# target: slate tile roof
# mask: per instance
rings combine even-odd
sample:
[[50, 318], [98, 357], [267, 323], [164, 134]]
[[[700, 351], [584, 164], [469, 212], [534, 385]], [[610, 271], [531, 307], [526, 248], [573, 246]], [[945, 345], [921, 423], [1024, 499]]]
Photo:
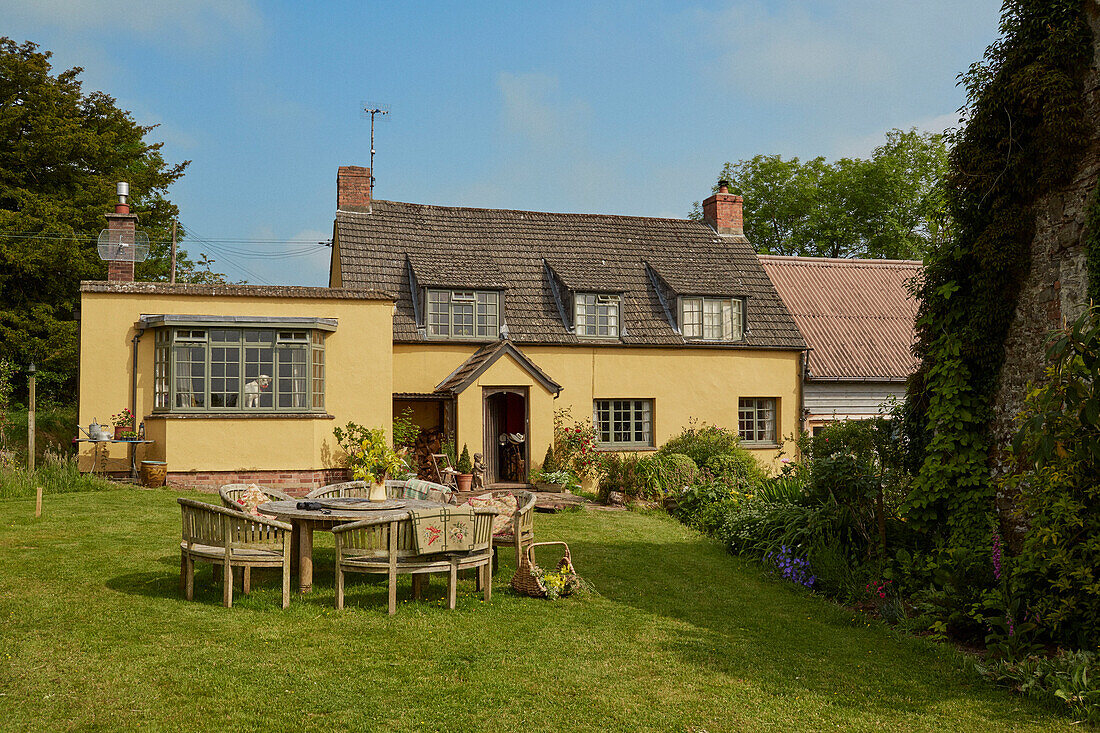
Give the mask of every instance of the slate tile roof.
[[474, 380], [500, 358], [507, 354], [512, 356], [522, 367], [551, 392], [560, 393], [562, 386], [553, 380], [521, 351], [507, 340], [500, 340], [481, 347], [436, 387], [436, 393], [459, 393], [475, 381]]
[[552, 213], [437, 206], [375, 200], [370, 213], [336, 212], [336, 231], [343, 285], [352, 288], [371, 288], [396, 294], [394, 341], [415, 342], [426, 340], [417, 329], [410, 285], [410, 270], [418, 286], [504, 289], [504, 317], [510, 339], [517, 344], [590, 344], [569, 332], [561, 317], [549, 278], [555, 276], [565, 287], [583, 291], [623, 293], [621, 316], [624, 331], [618, 344], [648, 346], [674, 346], [686, 343], [670, 323], [646, 270], [646, 263], [680, 294], [738, 295], [747, 297], [748, 333], [744, 340], [716, 348], [804, 348], [804, 340], [745, 237], [719, 237], [705, 224], [688, 220], [602, 215]]
[[911, 350], [914, 339], [914, 321], [918, 304], [908, 293], [905, 283], [921, 273], [922, 262], [916, 261], [860, 260], [790, 257], [759, 255], [760, 260], [782, 297], [811, 349], [809, 360], [810, 380], [904, 381], [915, 369], [918, 364]]

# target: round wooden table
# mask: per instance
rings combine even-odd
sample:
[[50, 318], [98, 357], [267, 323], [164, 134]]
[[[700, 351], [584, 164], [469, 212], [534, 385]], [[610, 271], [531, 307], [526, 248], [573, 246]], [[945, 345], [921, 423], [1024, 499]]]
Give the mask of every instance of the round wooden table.
[[313, 562], [312, 557], [313, 533], [316, 528], [327, 531], [338, 525], [365, 519], [384, 518], [390, 520], [406, 519], [412, 509], [437, 509], [441, 503], [417, 499], [403, 499], [387, 500], [386, 504], [401, 503], [403, 507], [390, 509], [369, 509], [369, 503], [356, 504], [356, 508], [326, 508], [322, 510], [297, 509], [298, 501], [333, 501], [322, 499], [301, 499], [265, 502], [257, 508], [260, 512], [290, 523], [293, 527], [292, 543], [298, 550], [291, 555], [296, 558], [300, 593], [308, 593], [312, 590]]

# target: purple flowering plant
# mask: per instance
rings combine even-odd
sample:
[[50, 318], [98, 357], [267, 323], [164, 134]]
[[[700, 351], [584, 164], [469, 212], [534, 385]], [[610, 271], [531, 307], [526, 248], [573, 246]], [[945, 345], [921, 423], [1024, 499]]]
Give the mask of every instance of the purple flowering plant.
[[808, 559], [796, 556], [787, 545], [781, 545], [779, 552], [768, 552], [765, 556], [765, 562], [773, 566], [778, 574], [784, 579], [811, 589], [817, 579], [811, 572]]

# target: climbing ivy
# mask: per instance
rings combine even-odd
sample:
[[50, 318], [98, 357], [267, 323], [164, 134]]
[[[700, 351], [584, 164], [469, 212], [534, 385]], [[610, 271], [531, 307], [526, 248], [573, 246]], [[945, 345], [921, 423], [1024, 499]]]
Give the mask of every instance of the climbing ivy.
[[1038, 196], [1067, 181], [1075, 169], [1089, 132], [1083, 105], [1084, 78], [1091, 54], [1092, 36], [1080, 0], [1008, 0], [1003, 7], [999, 40], [988, 48], [984, 58], [959, 77], [967, 92], [964, 127], [954, 137], [946, 186], [949, 206], [955, 225], [955, 238], [929, 252], [922, 281], [914, 287], [920, 300], [915, 351], [922, 363], [908, 387], [905, 426], [911, 468], [918, 471], [906, 508], [912, 524], [950, 543], [975, 547], [984, 542], [994, 494], [989, 473], [991, 403], [1004, 359], [1004, 342], [1016, 308], [1016, 295], [1029, 269], [1034, 217], [1030, 210]]
[[1085, 255], [1088, 277], [1088, 295], [1092, 304], [1100, 304], [1100, 185], [1092, 191], [1089, 199], [1085, 229]]

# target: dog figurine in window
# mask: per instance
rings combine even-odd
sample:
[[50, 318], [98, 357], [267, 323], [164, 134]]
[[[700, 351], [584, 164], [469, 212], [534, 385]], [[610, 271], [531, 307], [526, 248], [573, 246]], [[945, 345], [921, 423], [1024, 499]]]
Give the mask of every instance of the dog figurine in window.
[[250, 408], [259, 407], [259, 400], [260, 392], [269, 388], [271, 379], [268, 375], [260, 374], [257, 379], [246, 383], [244, 387], [245, 407]]

